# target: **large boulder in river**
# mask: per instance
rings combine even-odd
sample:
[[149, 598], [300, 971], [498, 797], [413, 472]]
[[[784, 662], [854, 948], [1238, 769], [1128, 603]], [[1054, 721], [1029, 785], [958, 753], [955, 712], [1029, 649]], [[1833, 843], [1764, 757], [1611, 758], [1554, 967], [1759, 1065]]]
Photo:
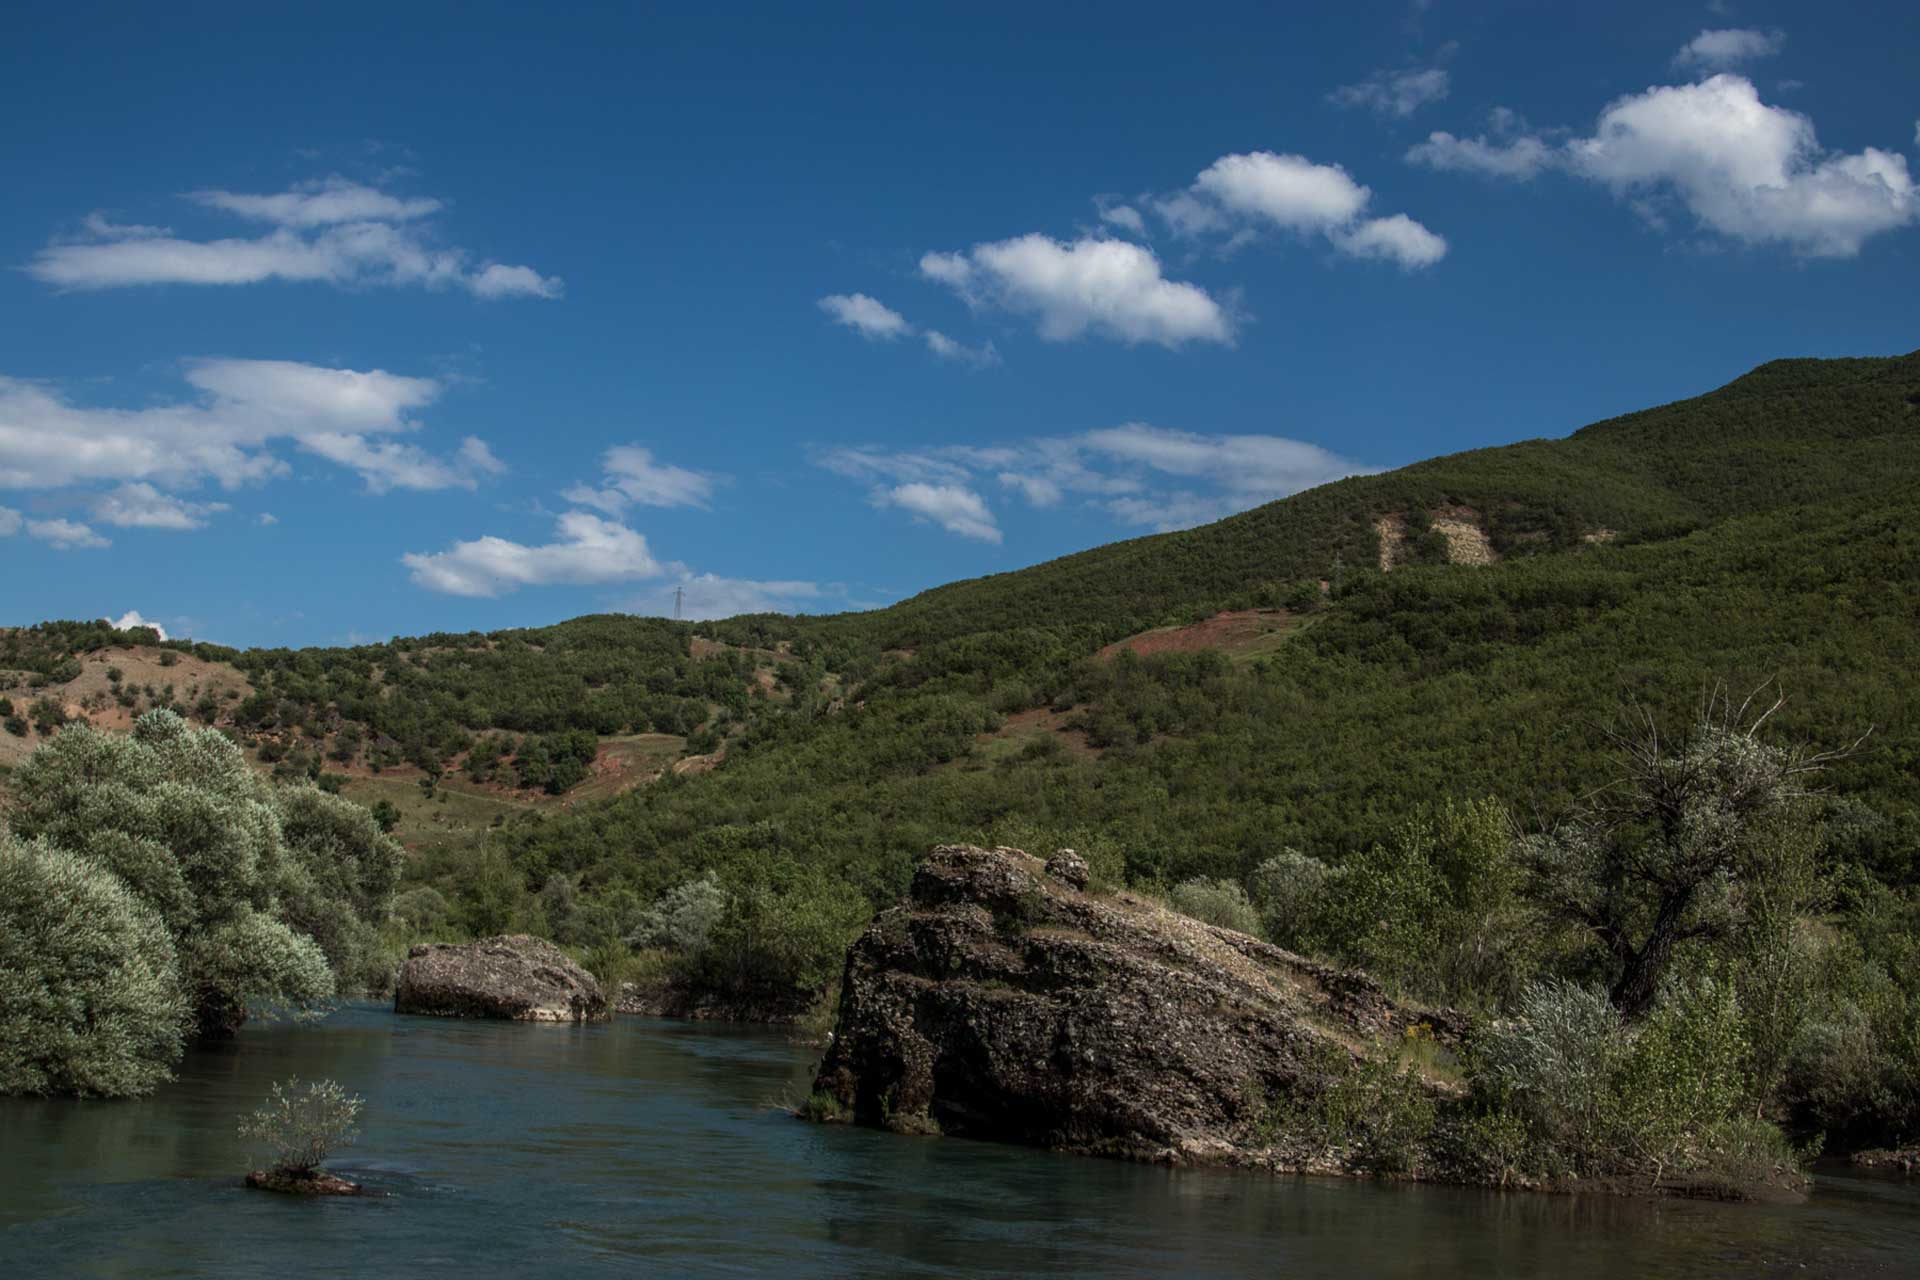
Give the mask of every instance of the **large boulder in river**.
[[947, 845], [919, 863], [907, 901], [879, 915], [848, 953], [835, 1035], [815, 1085], [859, 1121], [900, 1131], [966, 1134], [1076, 1151], [1178, 1163], [1219, 1163], [1326, 1172], [1432, 1173], [1419, 1126], [1451, 1092], [1445, 1081], [1395, 1065], [1409, 1039], [1425, 1042], [1420, 1058], [1439, 1060], [1455, 1031], [1450, 1015], [1398, 1006], [1365, 974], [1334, 969], [1238, 933], [1193, 920], [1139, 895], [1088, 893], [1077, 866], [1041, 862], [1017, 850]]
[[610, 1017], [609, 1006], [596, 979], [548, 941], [527, 935], [501, 935], [466, 944], [427, 944], [413, 946], [396, 979], [395, 1012], [444, 1016], [563, 1022], [599, 1021]]

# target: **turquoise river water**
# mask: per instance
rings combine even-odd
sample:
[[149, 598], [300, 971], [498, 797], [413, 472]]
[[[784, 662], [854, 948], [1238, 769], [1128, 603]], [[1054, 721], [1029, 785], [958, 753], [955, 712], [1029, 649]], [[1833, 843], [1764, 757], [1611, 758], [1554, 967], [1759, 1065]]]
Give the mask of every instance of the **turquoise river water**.
[[[193, 1051], [175, 1083], [139, 1101], [0, 1100], [0, 1277], [257, 1277], [890, 1276], [1659, 1277], [1748, 1275], [1870, 1277], [1920, 1275], [1920, 1181], [1824, 1174], [1807, 1204], [1770, 1206], [1511, 1194], [1136, 1166], [956, 1139], [918, 1139], [792, 1120], [777, 1103], [804, 1092], [813, 1055], [766, 1030], [626, 1019], [587, 1028], [423, 1019], [356, 1004], [317, 1024], [249, 1026], [234, 1043]], [[366, 1098], [362, 1136], [332, 1167], [382, 1193], [376, 1198], [311, 1202], [242, 1188], [247, 1152], [234, 1127], [278, 1078], [331, 1076]]]

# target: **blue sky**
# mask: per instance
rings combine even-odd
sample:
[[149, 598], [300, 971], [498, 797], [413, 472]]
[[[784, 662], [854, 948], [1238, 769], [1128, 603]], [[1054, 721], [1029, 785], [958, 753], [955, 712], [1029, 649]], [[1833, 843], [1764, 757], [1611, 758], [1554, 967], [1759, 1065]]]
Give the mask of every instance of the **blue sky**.
[[548, 622], [591, 611], [669, 612], [681, 586], [691, 615], [878, 606], [944, 581], [1019, 567], [1105, 541], [1205, 521], [1343, 474], [1539, 435], [1708, 389], [1776, 355], [1890, 354], [1919, 347], [1920, 10], [1887, 5], [1451, 5], [1444, 0], [1293, 11], [1280, 6], [733, 6], [725, 15], [627, 6], [292, 6], [11, 4], [0, 22], [0, 512], [0, 622], [127, 614], [224, 644], [311, 644]]

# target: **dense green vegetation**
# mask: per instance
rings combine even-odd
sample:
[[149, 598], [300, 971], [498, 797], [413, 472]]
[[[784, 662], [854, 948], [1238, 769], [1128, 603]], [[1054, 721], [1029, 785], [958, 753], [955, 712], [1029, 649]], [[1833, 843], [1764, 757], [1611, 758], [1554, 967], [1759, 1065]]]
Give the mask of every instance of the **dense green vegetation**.
[[[1739, 1125], [1773, 1119], [1846, 1146], [1920, 1137], [1920, 684], [1920, 354], [1896, 359], [1774, 362], [1710, 395], [1593, 425], [1569, 438], [1479, 451], [1326, 486], [1204, 528], [1105, 546], [1031, 569], [942, 587], [878, 613], [802, 619], [760, 615], [701, 625], [598, 616], [535, 631], [431, 637], [352, 649], [255, 652], [172, 646], [244, 670], [256, 694], [219, 722], [239, 738], [352, 747], [352, 759], [568, 792], [591, 737], [647, 730], [695, 734], [690, 750], [725, 749], [718, 766], [420, 849], [395, 910], [416, 931], [535, 930], [575, 948], [602, 974], [646, 973], [761, 1008], [801, 1009], [824, 994], [858, 922], [902, 892], [921, 851], [955, 839], [1082, 851], [1100, 881], [1163, 893], [1182, 909], [1373, 970], [1408, 995], [1565, 1032], [1597, 1055], [1563, 1097], [1487, 1087], [1483, 1148], [1567, 1152], [1566, 1125], [1597, 1135], [1574, 1173], [1669, 1163], [1687, 1142], [1764, 1157], [1779, 1145]], [[1714, 691], [1766, 685], [1785, 700], [1750, 744], [1756, 760], [1791, 760], [1872, 737], [1709, 858], [1652, 839], [1661, 807], [1597, 801], [1646, 794], [1646, 774], [1612, 732], [1647, 722], [1705, 752], [1739, 727], [1703, 710]], [[1256, 650], [1099, 655], [1105, 645], [1148, 629], [1194, 623], [1224, 609], [1273, 610], [1286, 635]], [[127, 637], [78, 623], [0, 637], [0, 663], [41, 674]], [[1476, 521], [1501, 562], [1450, 566], [1433, 518]], [[1540, 1042], [1490, 1037], [1480, 1080], [1519, 1079]], [[1380, 573], [1379, 518], [1405, 522], [1397, 568]], [[1625, 1111], [1622, 1090], [1668, 1099], [1659, 1112]], [[1698, 1094], [1706, 1071], [1734, 1081], [1733, 1093]]]
[[248, 768], [238, 748], [216, 732], [189, 727], [169, 711], [145, 714], [129, 736], [109, 735], [81, 725], [64, 730], [35, 753], [9, 780], [15, 800], [0, 855], [0, 949], [7, 994], [4, 1038], [0, 1040], [0, 1092], [142, 1093], [167, 1075], [188, 1030], [227, 1035], [266, 1005], [311, 1007], [346, 989], [380, 981], [386, 962], [377, 930], [385, 921], [403, 853], [363, 809], [310, 788], [276, 789]]

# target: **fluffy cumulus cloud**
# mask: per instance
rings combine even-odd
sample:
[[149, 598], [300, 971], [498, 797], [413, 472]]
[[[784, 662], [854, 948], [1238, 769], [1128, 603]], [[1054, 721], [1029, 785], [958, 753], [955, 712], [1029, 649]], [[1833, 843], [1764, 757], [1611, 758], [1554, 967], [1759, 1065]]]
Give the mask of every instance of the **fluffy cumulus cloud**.
[[1122, 240], [1088, 236], [1066, 243], [1038, 233], [979, 245], [966, 252], [925, 254], [919, 263], [922, 276], [951, 288], [974, 306], [993, 306], [1034, 319], [1041, 338], [1061, 342], [1092, 334], [1129, 344], [1152, 343], [1174, 348], [1192, 341], [1230, 343], [1234, 327], [1225, 310], [1198, 285], [1165, 279], [1159, 260], [1150, 249]]
[[111, 626], [119, 630], [130, 630], [138, 628], [148, 628], [154, 630], [164, 642], [168, 637], [166, 630], [156, 622], [146, 619], [138, 610], [129, 610], [116, 618], [108, 620]]
[[720, 477], [657, 461], [649, 449], [635, 444], [610, 447], [602, 457], [603, 477], [598, 485], [575, 485], [561, 495], [569, 502], [595, 508], [617, 516], [634, 506], [706, 508]]
[[1904, 156], [1870, 146], [1857, 153], [1830, 152], [1819, 144], [1812, 121], [1801, 113], [1764, 103], [1749, 79], [1724, 72], [1694, 84], [1656, 87], [1617, 99], [1601, 112], [1594, 133], [1552, 147], [1537, 135], [1523, 134], [1495, 144], [1437, 133], [1408, 153], [1412, 162], [1523, 180], [1550, 166], [1608, 187], [1645, 213], [1660, 214], [1666, 205], [1685, 210], [1702, 229], [1750, 244], [1782, 244], [1803, 255], [1845, 257], [1857, 254], [1867, 239], [1920, 221], [1920, 198]]
[[1903, 155], [1869, 147], [1858, 153], [1829, 153], [1819, 146], [1811, 120], [1797, 112], [1763, 103], [1750, 80], [1725, 73], [1694, 85], [1655, 88], [1617, 100], [1602, 113], [1594, 135], [1568, 144], [1569, 163], [1575, 172], [1624, 192], [1676, 199], [1706, 228], [1749, 243], [1777, 242], [1814, 256], [1853, 256], [1868, 237], [1913, 223], [1920, 214], [1920, 201]]
[[1004, 537], [997, 513], [980, 491], [994, 488], [1007, 500], [1043, 509], [1072, 504], [1090, 506], [1122, 525], [1165, 530], [1208, 522], [1331, 480], [1371, 470], [1313, 444], [1270, 435], [1207, 435], [1136, 423], [1069, 436], [1045, 437], [994, 447], [952, 446], [913, 451], [845, 447], [820, 454], [815, 460], [830, 471], [873, 486], [869, 496], [876, 506], [901, 509], [960, 536], [996, 543]]
[[438, 199], [400, 197], [335, 176], [270, 195], [203, 189], [185, 197], [199, 207], [267, 227], [257, 235], [191, 240], [162, 227], [117, 223], [97, 213], [83, 220], [81, 234], [47, 244], [26, 268], [33, 277], [68, 290], [155, 284], [238, 285], [269, 281], [316, 282], [342, 286], [416, 286], [465, 289], [480, 298], [560, 297], [564, 284], [529, 267], [481, 260], [462, 248], [442, 245], [426, 220], [444, 208]]
[[496, 597], [527, 586], [562, 584], [585, 585], [620, 583], [659, 577], [666, 569], [651, 553], [644, 536], [622, 523], [576, 509], [558, 516], [552, 541], [531, 546], [491, 535], [455, 543], [445, 550], [432, 553], [408, 553], [401, 559], [416, 583], [431, 590], [468, 597]]
[[1713, 72], [1725, 70], [1778, 54], [1785, 45], [1784, 32], [1736, 28], [1704, 29], [1679, 50], [1673, 60], [1675, 66], [1684, 70]]
[[[484, 442], [470, 436], [445, 455], [400, 438], [421, 428], [416, 414], [442, 393], [436, 380], [280, 361], [200, 360], [184, 368], [193, 395], [171, 403], [131, 408], [82, 407], [38, 382], [0, 377], [0, 490], [79, 490], [74, 496], [101, 523], [122, 528], [181, 531], [201, 527], [228, 504], [189, 498], [181, 492], [210, 484], [231, 490], [290, 472], [285, 447], [351, 469], [371, 492], [470, 488], [505, 469]], [[88, 527], [55, 520], [33, 536], [67, 548], [106, 545]]]
[[1341, 86], [1328, 95], [1328, 101], [1345, 108], [1364, 108], [1385, 117], [1404, 118], [1412, 115], [1422, 107], [1447, 98], [1450, 86], [1448, 72], [1441, 68], [1392, 70], [1377, 71], [1357, 83]]
[[1431, 266], [1447, 254], [1446, 240], [1405, 214], [1368, 218], [1372, 192], [1340, 165], [1317, 163], [1301, 155], [1254, 152], [1223, 156], [1199, 174], [1189, 189], [1155, 199], [1154, 208], [1177, 233], [1190, 236], [1226, 233], [1236, 245], [1269, 228], [1300, 236], [1321, 236], [1338, 251], [1349, 256], [1387, 260], [1409, 270]]

